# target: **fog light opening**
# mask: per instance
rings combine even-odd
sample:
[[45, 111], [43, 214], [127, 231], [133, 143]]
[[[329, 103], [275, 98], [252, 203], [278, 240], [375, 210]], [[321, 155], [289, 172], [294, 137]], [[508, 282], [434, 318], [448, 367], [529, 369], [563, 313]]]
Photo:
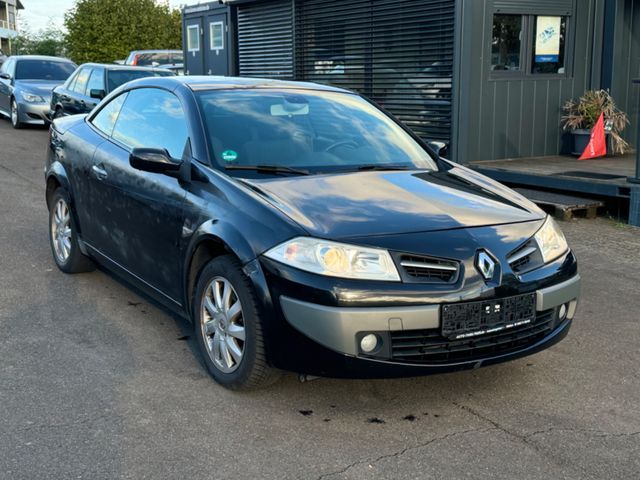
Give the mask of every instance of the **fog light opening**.
[[566, 304], [562, 304], [559, 309], [558, 316], [560, 320], [565, 320], [567, 316], [568, 310], [568, 305]]
[[368, 334], [361, 338], [360, 345], [361, 350], [365, 353], [370, 353], [374, 351], [378, 348], [379, 344], [379, 340], [376, 334]]

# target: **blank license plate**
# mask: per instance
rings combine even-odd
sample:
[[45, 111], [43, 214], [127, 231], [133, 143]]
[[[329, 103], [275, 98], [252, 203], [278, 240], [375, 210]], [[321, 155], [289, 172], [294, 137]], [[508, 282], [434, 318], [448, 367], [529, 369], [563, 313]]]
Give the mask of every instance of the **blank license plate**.
[[441, 313], [442, 336], [451, 339], [463, 339], [488, 334], [531, 323], [535, 320], [535, 293], [511, 297], [469, 303], [447, 304], [442, 306]]

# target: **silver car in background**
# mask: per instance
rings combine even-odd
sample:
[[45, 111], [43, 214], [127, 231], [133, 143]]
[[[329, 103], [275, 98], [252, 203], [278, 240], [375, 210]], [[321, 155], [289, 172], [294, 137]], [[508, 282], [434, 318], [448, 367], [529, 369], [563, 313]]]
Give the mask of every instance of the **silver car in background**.
[[20, 128], [26, 124], [39, 125], [49, 121], [48, 115], [52, 92], [55, 87], [64, 83], [77, 67], [71, 60], [56, 57], [24, 55], [26, 56], [11, 56], [0, 66], [0, 115], [8, 116], [14, 128]]

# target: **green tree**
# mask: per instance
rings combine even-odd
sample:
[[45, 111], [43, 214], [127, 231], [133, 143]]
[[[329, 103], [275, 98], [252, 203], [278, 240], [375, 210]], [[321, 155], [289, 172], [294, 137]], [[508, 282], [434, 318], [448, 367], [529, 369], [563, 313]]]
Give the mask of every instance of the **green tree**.
[[20, 33], [12, 42], [12, 54], [48, 55], [51, 56], [65, 56], [66, 52], [66, 48], [63, 35], [60, 31], [52, 29], [41, 30], [36, 33], [31, 32], [29, 29], [21, 29]]
[[173, 10], [165, 5], [159, 5], [153, 0], [77, 0], [75, 6], [65, 14], [66, 40], [69, 56], [78, 63], [90, 62], [109, 62], [125, 58], [131, 50], [152, 49], [181, 49], [181, 18], [179, 10]]

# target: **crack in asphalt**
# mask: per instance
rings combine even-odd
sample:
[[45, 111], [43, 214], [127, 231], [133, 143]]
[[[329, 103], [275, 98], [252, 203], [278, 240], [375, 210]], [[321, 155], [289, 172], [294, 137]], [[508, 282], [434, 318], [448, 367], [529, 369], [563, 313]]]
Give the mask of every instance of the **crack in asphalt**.
[[42, 186], [42, 184], [36, 182], [4, 165], [0, 164], [0, 168], [4, 169], [5, 170], [31, 185], [39, 188], [39, 190]]
[[640, 435], [640, 431], [625, 433], [613, 433], [595, 429], [575, 428], [550, 427], [543, 430], [536, 431], [529, 433], [523, 437], [527, 439], [539, 435], [552, 432], [562, 432], [583, 433], [588, 434], [595, 437], [600, 437], [605, 438], [609, 437], [616, 438], [637, 436]]
[[566, 464], [559, 463], [557, 459], [550, 456], [548, 451], [541, 449], [540, 446], [529, 440], [534, 436], [553, 431], [562, 431], [587, 433], [596, 434], [597, 437], [613, 437], [632, 436], [639, 435], [640, 432], [625, 433], [615, 434], [593, 429], [550, 427], [546, 429], [533, 432], [523, 435], [514, 432], [508, 429], [496, 421], [486, 416], [481, 414], [471, 407], [456, 402], [452, 402], [454, 406], [473, 415], [473, 416], [490, 424], [496, 429], [519, 441], [539, 454], [543, 457], [553, 462], [555, 466], [562, 469], [568, 467], [573, 468], [581, 472], [583, 478], [589, 478], [589, 473], [579, 465], [567, 462]]
[[434, 438], [426, 442], [412, 446], [403, 448], [396, 452], [379, 456], [371, 460], [359, 460], [348, 465], [338, 470], [320, 475], [317, 480], [325, 479], [335, 475], [338, 475], [346, 472], [355, 466], [363, 464], [373, 465], [387, 458], [397, 458], [410, 451], [426, 447], [434, 443], [445, 440], [451, 437], [464, 435], [476, 432], [484, 432], [496, 430], [493, 426], [492, 428], [472, 429], [462, 431], [452, 432], [442, 436]]

